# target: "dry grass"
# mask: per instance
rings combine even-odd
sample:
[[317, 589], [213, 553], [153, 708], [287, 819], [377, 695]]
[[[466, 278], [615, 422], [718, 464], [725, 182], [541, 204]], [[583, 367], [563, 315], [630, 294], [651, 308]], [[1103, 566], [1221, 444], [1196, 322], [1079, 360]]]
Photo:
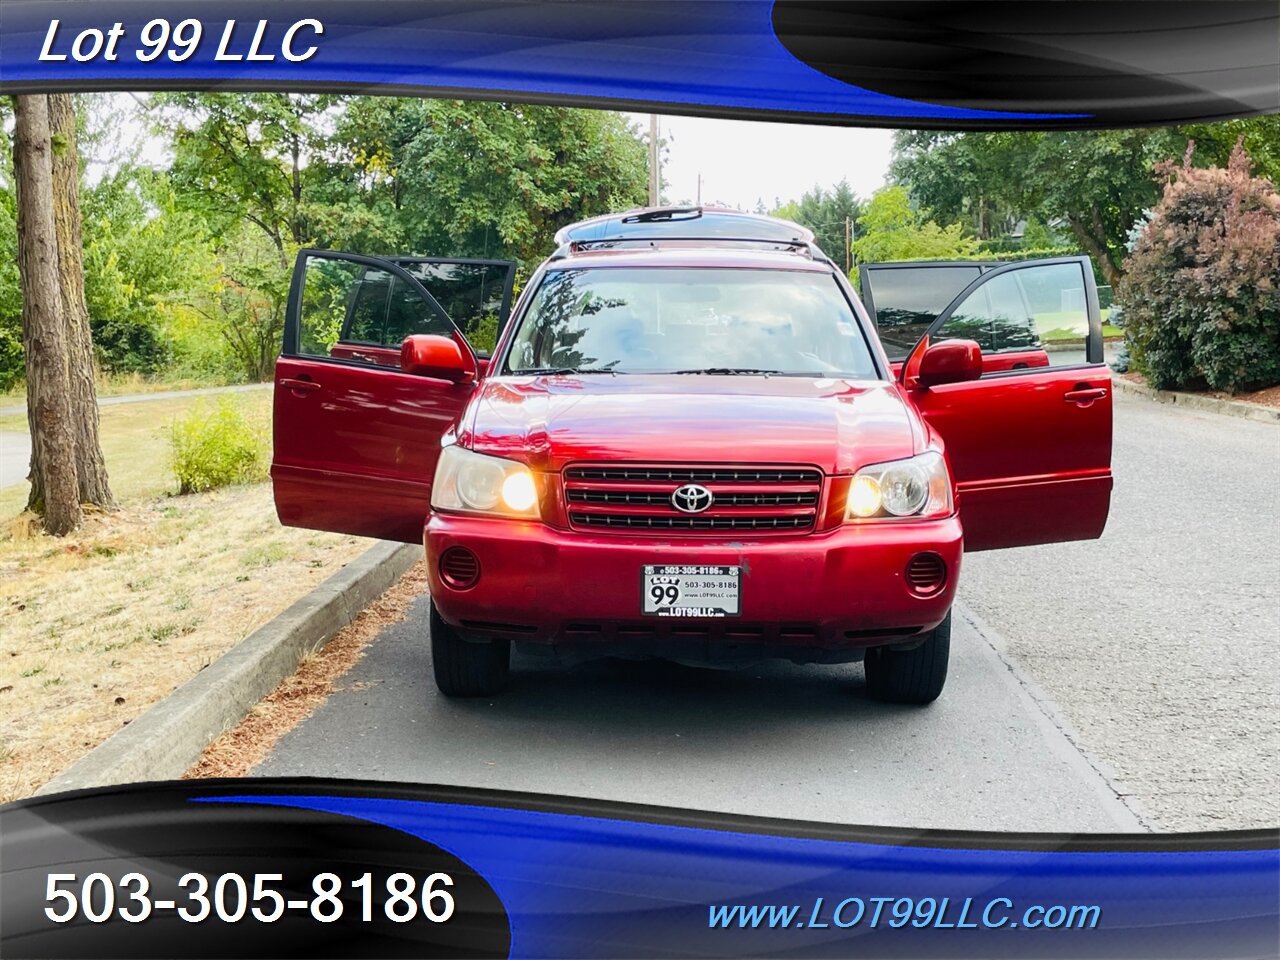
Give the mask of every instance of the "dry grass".
[[[169, 473], [163, 426], [198, 401], [193, 398], [108, 407], [103, 409], [103, 445], [120, 512], [91, 514], [80, 531], [61, 540], [42, 535], [32, 517], [17, 513], [26, 502], [26, 484], [0, 491], [0, 521], [0, 802], [23, 797], [164, 696], [369, 546], [370, 540], [284, 528], [276, 521], [269, 485], [261, 484], [181, 497], [166, 495], [177, 486]], [[265, 417], [270, 393], [235, 395], [251, 416]]]
[[389, 590], [357, 616], [350, 625], [337, 633], [325, 646], [302, 662], [296, 672], [253, 708], [242, 722], [210, 744], [198, 762], [185, 773], [184, 778], [245, 777], [267, 756], [277, 741], [309, 716], [337, 687], [337, 683], [363, 656], [368, 643], [386, 626], [404, 620], [409, 604], [425, 590], [427, 576], [421, 560]]

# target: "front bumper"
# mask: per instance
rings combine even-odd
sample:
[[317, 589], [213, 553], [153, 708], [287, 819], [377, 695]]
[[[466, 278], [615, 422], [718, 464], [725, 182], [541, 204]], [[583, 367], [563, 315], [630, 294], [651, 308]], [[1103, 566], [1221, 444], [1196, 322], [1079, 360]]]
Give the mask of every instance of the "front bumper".
[[[810, 651], [803, 659], [824, 660], [819, 651], [854, 650], [901, 641], [937, 626], [952, 605], [963, 547], [959, 518], [846, 525], [830, 532], [733, 542], [717, 539], [671, 539], [562, 531], [539, 523], [434, 513], [427, 523], [425, 538], [431, 595], [443, 620], [467, 632], [560, 646], [579, 645], [609, 648], [599, 653], [657, 651], [699, 642]], [[641, 616], [641, 567], [646, 564], [738, 565], [742, 568], [740, 617], [677, 619]], [[465, 546], [479, 559], [480, 575], [474, 585], [460, 591], [440, 577], [439, 558], [451, 546]], [[939, 555], [947, 567], [946, 583], [926, 596], [912, 590], [905, 576], [909, 561], [923, 551]]]

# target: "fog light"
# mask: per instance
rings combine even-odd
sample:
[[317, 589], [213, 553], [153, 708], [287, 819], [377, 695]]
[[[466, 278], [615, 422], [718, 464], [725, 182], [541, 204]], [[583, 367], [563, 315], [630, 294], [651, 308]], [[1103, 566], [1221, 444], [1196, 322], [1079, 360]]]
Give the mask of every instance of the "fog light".
[[466, 589], [477, 583], [480, 573], [480, 567], [478, 559], [472, 551], [464, 547], [454, 546], [445, 550], [439, 561], [439, 570], [442, 580], [449, 586], [455, 589]]
[[923, 552], [913, 556], [907, 566], [906, 573], [906, 580], [912, 591], [922, 596], [927, 596], [938, 592], [945, 585], [947, 577], [947, 567], [942, 557], [933, 552]]

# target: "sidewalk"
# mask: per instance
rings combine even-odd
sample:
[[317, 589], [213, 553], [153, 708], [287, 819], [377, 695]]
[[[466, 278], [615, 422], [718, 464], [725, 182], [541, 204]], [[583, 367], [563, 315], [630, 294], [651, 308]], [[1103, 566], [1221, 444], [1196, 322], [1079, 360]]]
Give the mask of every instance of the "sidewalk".
[[1136, 383], [1116, 373], [1112, 380], [1115, 391], [1142, 396], [1163, 403], [1174, 404], [1182, 407], [1264, 422], [1280, 423], [1280, 408], [1259, 404], [1183, 392], [1158, 390], [1142, 383]]

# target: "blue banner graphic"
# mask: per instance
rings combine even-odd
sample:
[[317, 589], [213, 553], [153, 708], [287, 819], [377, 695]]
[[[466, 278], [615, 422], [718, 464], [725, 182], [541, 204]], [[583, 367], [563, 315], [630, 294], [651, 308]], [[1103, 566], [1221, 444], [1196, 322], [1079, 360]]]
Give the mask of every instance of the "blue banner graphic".
[[490, 956], [545, 957], [760, 956], [834, 957], [1270, 957], [1280, 942], [1280, 836], [1274, 831], [1160, 835], [1017, 835], [877, 828], [773, 820], [586, 800], [466, 789], [299, 779], [183, 782], [106, 789], [23, 801], [0, 809], [0, 952], [7, 956]]
[[1249, 0], [1218, 3], [992, 3], [812, 3], [805, 0], [659, 0], [655, 2], [464, 2], [460, 0], [392, 0], [356, 3], [319, 0], [119, 2], [5, 0], [0, 38], [0, 83], [7, 92], [62, 87], [80, 89], [178, 87], [402, 92], [657, 109], [662, 111], [907, 126], [982, 127], [1101, 126], [1239, 115], [1279, 109], [1280, 11], [1271, 3]]

